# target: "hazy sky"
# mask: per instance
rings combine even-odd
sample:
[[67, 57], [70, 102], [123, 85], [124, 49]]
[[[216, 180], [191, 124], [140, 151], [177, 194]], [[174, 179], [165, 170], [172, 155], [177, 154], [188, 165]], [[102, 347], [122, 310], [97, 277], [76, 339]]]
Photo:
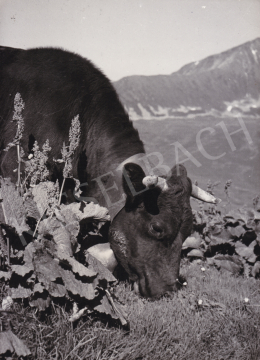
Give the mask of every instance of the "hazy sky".
[[113, 81], [128, 75], [139, 74], [145, 75], [160, 74], [169, 74], [177, 70], [185, 64], [228, 49], [260, 36], [260, 0], [0, 0], [0, 44], [7, 46], [25, 48], [40, 46], [58, 46], [78, 53], [92, 60]]

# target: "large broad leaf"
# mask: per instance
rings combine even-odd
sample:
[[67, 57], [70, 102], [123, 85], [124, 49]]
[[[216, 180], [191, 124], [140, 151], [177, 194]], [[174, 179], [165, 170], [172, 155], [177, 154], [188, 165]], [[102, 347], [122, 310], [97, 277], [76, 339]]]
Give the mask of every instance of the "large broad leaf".
[[48, 218], [41, 221], [40, 225], [38, 230], [39, 234], [47, 238], [52, 237], [54, 241], [57, 245], [59, 249], [59, 251], [69, 255], [70, 257], [73, 254], [71, 240], [70, 233], [66, 229], [62, 222], [55, 218]]
[[37, 220], [39, 220], [43, 214], [41, 214], [38, 207], [36, 202], [34, 201], [33, 196], [31, 192], [29, 192], [24, 195], [25, 200], [24, 201], [24, 206], [26, 210], [27, 216], [33, 218]]
[[[19, 284], [18, 288], [11, 288], [12, 298], [30, 298], [31, 303], [35, 306], [39, 305], [41, 309], [45, 308], [47, 299], [46, 294], [54, 298], [68, 296], [68, 293], [82, 298], [86, 300], [93, 300], [97, 295], [94, 289], [94, 279], [98, 276], [95, 270], [86, 267], [73, 258], [61, 253], [61, 259], [57, 258], [57, 251], [52, 253], [53, 247], [50, 241], [46, 240], [42, 243], [36, 241], [28, 245], [24, 252], [25, 265], [14, 265], [12, 271], [21, 276], [21, 282], [27, 281], [28, 289]], [[33, 268], [34, 281], [30, 283], [30, 278], [26, 280], [24, 276], [30, 273]], [[38, 300], [42, 297], [44, 301]], [[77, 274], [77, 279], [74, 275]]]
[[255, 262], [257, 257], [254, 253], [254, 246], [247, 246], [240, 242], [237, 242], [235, 245], [235, 249], [237, 254], [249, 261], [250, 263], [254, 263]]
[[106, 295], [101, 299], [101, 303], [94, 308], [94, 309], [100, 313], [108, 315], [111, 315], [112, 317], [116, 317], [116, 315], [114, 311], [112, 310], [111, 312], [111, 306], [109, 301]]
[[26, 288], [23, 287], [19, 284], [18, 288], [11, 288], [11, 297], [14, 299], [21, 299], [31, 297], [29, 296], [33, 293], [32, 292], [30, 289]]
[[58, 261], [55, 261], [55, 260], [51, 255], [46, 252], [42, 252], [44, 253], [37, 253], [34, 258], [34, 264], [35, 272], [40, 283], [41, 282], [45, 287], [49, 287], [50, 282], [53, 282], [62, 277], [60, 271], [60, 267]]
[[55, 212], [56, 218], [64, 224], [66, 224], [65, 229], [69, 232], [71, 241], [74, 247], [77, 243], [77, 238], [80, 228], [78, 216], [72, 211], [70, 205], [61, 205], [62, 210], [55, 209]]
[[51, 300], [50, 296], [45, 297], [47, 298], [38, 297], [31, 299], [29, 303], [31, 307], [35, 307], [40, 311], [44, 311], [49, 308], [50, 304], [51, 304]]
[[243, 264], [242, 263], [237, 257], [226, 255], [216, 255], [214, 258], [214, 263], [218, 268], [223, 269], [229, 271], [234, 274], [236, 274], [240, 273], [243, 268]]
[[254, 265], [252, 269], [252, 274], [255, 278], [258, 277], [259, 277], [260, 273], [260, 261], [257, 261]]
[[200, 250], [198, 249], [194, 249], [190, 251], [187, 255], [189, 257], [194, 257], [203, 258], [204, 256], [203, 252]]
[[199, 248], [201, 244], [202, 240], [201, 238], [193, 237], [195, 236], [190, 236], [187, 238], [186, 239], [182, 245], [182, 249], [192, 248], [193, 249], [199, 249]]
[[56, 252], [57, 257], [59, 258], [60, 262], [70, 268], [73, 272], [73, 273], [77, 273], [80, 277], [83, 277], [92, 278], [97, 276], [97, 272], [95, 270], [85, 266], [77, 261], [75, 258], [67, 256], [66, 254]]
[[42, 246], [38, 245], [38, 242], [36, 241], [34, 242], [32, 242], [27, 245], [24, 251], [23, 259], [27, 267], [31, 267], [33, 261], [34, 255], [37, 249], [37, 244], [40, 248]]
[[31, 355], [30, 351], [24, 343], [10, 330], [6, 331], [0, 332], [0, 357], [3, 356], [7, 355], [9, 353], [14, 354], [20, 358], [21, 357], [25, 357]]
[[11, 276], [11, 272], [7, 271], [9, 272], [1, 271], [0, 272], [0, 279], [4, 279], [4, 281], [6, 281], [10, 280]]
[[92, 283], [82, 283], [81, 281], [77, 280], [74, 274], [70, 271], [63, 269], [61, 269], [62, 279], [67, 290], [67, 291], [71, 292], [74, 296], [79, 296], [82, 298], [89, 300], [93, 300], [96, 296], [97, 295], [95, 291]]
[[98, 305], [93, 309], [103, 314], [109, 315], [114, 319], [119, 319], [122, 325], [124, 326], [128, 325], [127, 315], [124, 310], [122, 306], [116, 300], [112, 298], [111, 294], [107, 291], [106, 290], [106, 294], [101, 300], [101, 304]]
[[231, 237], [235, 239], [240, 238], [243, 236], [246, 231], [244, 227], [240, 225], [239, 226], [231, 227], [227, 227], [227, 231], [231, 236]]
[[210, 245], [216, 245], [228, 243], [232, 242], [234, 240], [239, 238], [243, 236], [246, 231], [241, 225], [233, 227], [228, 226], [227, 228], [222, 229], [220, 233], [216, 235], [212, 236], [212, 234], [210, 235], [211, 239], [211, 241]]
[[250, 228], [251, 226], [254, 229], [256, 222], [257, 224], [260, 220], [260, 212], [254, 210], [246, 207], [244, 207], [239, 209], [230, 211], [224, 218], [225, 222], [228, 223], [232, 223], [234, 224], [238, 222], [242, 225], [245, 225]]
[[34, 268], [32, 264], [30, 266], [24, 265], [13, 265], [11, 266], [13, 273], [15, 273], [20, 276], [22, 277], [26, 277], [24, 276], [27, 275], [34, 270]]
[[34, 293], [40, 292], [38, 293], [43, 293], [44, 291], [44, 286], [43, 288], [42, 284], [38, 283], [34, 285], [34, 291], [33, 289]]
[[[59, 213], [66, 218], [70, 217], [70, 213], [71, 213], [75, 214], [77, 219], [79, 222], [86, 219], [94, 219], [99, 221], [100, 222], [105, 222], [110, 220], [110, 217], [107, 209], [97, 204], [91, 203], [82, 202], [80, 203], [72, 203], [68, 205], [62, 205], [61, 204]], [[55, 211], [57, 217], [59, 216], [57, 211]]]
[[64, 285], [53, 282], [50, 282], [48, 287], [47, 289], [49, 293], [52, 297], [60, 297], [62, 298], [66, 296], [67, 295], [67, 291]]
[[57, 194], [57, 185], [54, 183], [50, 181], [46, 181], [40, 183], [31, 189], [34, 198], [34, 202], [38, 205], [37, 206], [41, 218], [46, 211], [47, 215], [51, 213], [51, 212], [58, 203]]
[[26, 223], [26, 210], [23, 204], [23, 199], [19, 193], [16, 189], [14, 184], [8, 179], [4, 179], [0, 178], [0, 197], [2, 200], [2, 207], [6, 224], [10, 226], [15, 228], [16, 232], [20, 235], [22, 235], [22, 233], [30, 230], [28, 225]]
[[234, 223], [240, 222], [242, 225], [247, 223], [248, 217], [247, 210], [243, 208], [239, 208], [241, 209], [232, 210], [225, 216], [223, 218], [227, 223], [231, 223], [236, 224]]

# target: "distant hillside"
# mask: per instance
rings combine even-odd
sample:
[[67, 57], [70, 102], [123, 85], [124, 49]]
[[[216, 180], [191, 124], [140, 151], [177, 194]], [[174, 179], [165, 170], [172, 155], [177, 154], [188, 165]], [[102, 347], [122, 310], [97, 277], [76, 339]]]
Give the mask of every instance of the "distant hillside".
[[247, 116], [256, 116], [260, 115], [260, 37], [254, 40], [241, 45], [219, 54], [210, 56], [202, 60], [185, 65], [180, 70], [169, 75], [143, 76], [132, 76], [126, 77], [114, 83], [116, 89], [132, 120], [145, 119], [160, 119], [182, 117], [193, 117], [197, 115], [233, 116], [241, 113]]

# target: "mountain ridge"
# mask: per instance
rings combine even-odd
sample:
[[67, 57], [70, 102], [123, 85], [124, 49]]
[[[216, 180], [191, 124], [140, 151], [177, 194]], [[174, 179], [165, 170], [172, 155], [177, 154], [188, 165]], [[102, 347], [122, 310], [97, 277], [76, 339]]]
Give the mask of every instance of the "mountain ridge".
[[229, 116], [233, 117], [239, 115], [260, 116], [260, 38], [253, 40], [220, 53], [212, 55], [201, 60], [184, 65], [179, 70], [168, 75], [154, 75], [150, 76], [140, 75], [134, 75], [123, 78], [113, 83], [120, 98], [132, 120], [149, 119], [180, 118], [210, 115], [217, 116]]

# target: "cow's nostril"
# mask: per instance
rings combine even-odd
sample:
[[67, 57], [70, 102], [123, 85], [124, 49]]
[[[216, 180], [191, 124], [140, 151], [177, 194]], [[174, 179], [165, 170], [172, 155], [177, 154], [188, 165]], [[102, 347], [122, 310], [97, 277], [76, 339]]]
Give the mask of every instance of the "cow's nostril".
[[157, 223], [151, 223], [150, 228], [152, 234], [160, 237], [163, 233], [163, 228]]
[[152, 225], [152, 229], [156, 232], [162, 233], [161, 232], [163, 231], [161, 227], [160, 226], [156, 224], [152, 224], [151, 227]]

